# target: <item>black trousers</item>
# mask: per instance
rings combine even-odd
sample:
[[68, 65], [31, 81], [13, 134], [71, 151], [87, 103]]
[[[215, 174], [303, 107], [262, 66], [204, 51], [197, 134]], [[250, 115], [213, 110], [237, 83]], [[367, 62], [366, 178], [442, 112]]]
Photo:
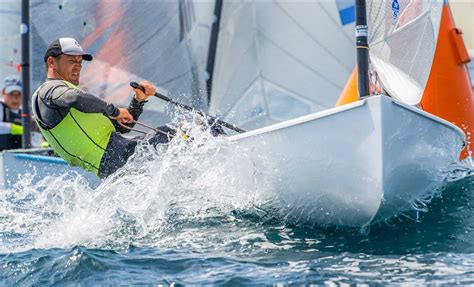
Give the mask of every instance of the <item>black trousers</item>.
[[[113, 173], [121, 167], [125, 165], [130, 156], [132, 156], [135, 151], [137, 144], [142, 140], [136, 139], [129, 139], [122, 136], [120, 132], [116, 132], [111, 135], [108, 144], [101, 161], [98, 174], [100, 178], [105, 178]], [[168, 134], [158, 133], [146, 141], [155, 146], [159, 144], [167, 143], [176, 132], [172, 129], [166, 126], [158, 127], [158, 129]]]

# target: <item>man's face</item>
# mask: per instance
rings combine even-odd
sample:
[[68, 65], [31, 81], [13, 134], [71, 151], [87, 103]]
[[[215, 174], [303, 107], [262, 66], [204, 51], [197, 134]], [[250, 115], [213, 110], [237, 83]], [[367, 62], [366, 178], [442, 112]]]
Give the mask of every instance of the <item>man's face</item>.
[[64, 54], [59, 57], [55, 59], [56, 69], [56, 73], [58, 73], [61, 78], [74, 84], [75, 85], [79, 84], [80, 75], [82, 67], [82, 60], [83, 62], [82, 56], [78, 56], [66, 55]]
[[22, 103], [21, 92], [17, 91], [14, 91], [8, 94], [7, 93], [3, 93], [4, 102], [9, 108], [13, 110], [17, 110], [20, 109], [21, 103]]

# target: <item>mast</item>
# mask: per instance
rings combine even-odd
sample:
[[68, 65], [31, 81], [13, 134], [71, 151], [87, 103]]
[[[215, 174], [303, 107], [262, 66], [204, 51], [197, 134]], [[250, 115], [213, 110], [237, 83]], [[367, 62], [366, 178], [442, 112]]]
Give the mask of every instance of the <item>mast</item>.
[[368, 61], [368, 54], [369, 50], [368, 41], [368, 32], [366, 10], [366, 0], [355, 0], [356, 5], [356, 40], [357, 56], [358, 78], [358, 85], [359, 99], [365, 96], [369, 95]]
[[30, 117], [30, 65], [29, 30], [29, 0], [22, 0], [21, 21], [20, 34], [21, 32], [21, 46], [22, 50], [21, 55], [22, 58], [21, 63], [22, 89], [22, 103], [21, 116], [23, 129], [22, 140], [22, 148], [31, 148]]
[[206, 84], [208, 96], [208, 102], [210, 101], [211, 95], [212, 84], [214, 67], [217, 47], [218, 34], [219, 30], [221, 15], [223, 3], [223, 0], [216, 0], [215, 3], [214, 16], [210, 40], [208, 56], [207, 61], [207, 65], [206, 70], [208, 75], [208, 79], [206, 80]]

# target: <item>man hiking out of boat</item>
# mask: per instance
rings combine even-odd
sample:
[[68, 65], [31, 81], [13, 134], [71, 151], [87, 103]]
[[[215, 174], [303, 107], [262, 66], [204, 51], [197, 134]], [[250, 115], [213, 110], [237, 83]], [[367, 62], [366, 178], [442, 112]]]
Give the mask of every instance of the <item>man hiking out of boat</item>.
[[22, 147], [22, 137], [23, 131], [20, 107], [22, 102], [21, 98], [22, 88], [21, 82], [19, 76], [13, 75], [5, 78], [2, 91], [3, 99], [0, 103], [0, 150], [20, 148]]
[[[79, 84], [83, 60], [92, 62], [93, 56], [86, 53], [74, 38], [61, 38], [54, 41], [48, 48], [44, 56], [44, 60], [47, 73], [47, 80], [33, 93], [32, 104], [33, 113], [42, 133], [56, 153], [72, 165], [79, 166], [96, 174], [100, 177], [107, 177], [125, 164], [129, 158], [134, 152], [139, 140], [126, 138], [121, 135], [130, 131], [127, 127], [132, 127], [143, 111], [143, 107], [149, 97], [155, 94], [156, 88], [146, 80], [140, 83], [144, 90], [134, 89], [135, 94], [127, 108], [120, 108], [80, 89]], [[164, 133], [158, 133], [147, 141], [151, 144], [156, 145], [162, 143], [167, 143], [176, 131], [165, 126], [158, 128]]]

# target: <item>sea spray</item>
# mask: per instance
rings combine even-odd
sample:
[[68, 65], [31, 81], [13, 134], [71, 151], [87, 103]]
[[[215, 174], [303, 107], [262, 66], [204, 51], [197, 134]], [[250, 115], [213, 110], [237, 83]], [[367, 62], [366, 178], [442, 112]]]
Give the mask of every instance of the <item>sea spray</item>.
[[[125, 166], [106, 179], [94, 190], [90, 189], [82, 177], [76, 174], [70, 174], [57, 178], [46, 178], [33, 185], [27, 176], [19, 183], [16, 190], [5, 191], [1, 209], [5, 209], [4, 230], [23, 235], [23, 248], [32, 248], [67, 247], [78, 245], [115, 248], [136, 245], [152, 246], [177, 226], [190, 221], [211, 220], [215, 218], [233, 220], [233, 211], [257, 207], [266, 201], [255, 188], [253, 174], [254, 170], [248, 170], [248, 166], [239, 166], [240, 162], [247, 165], [251, 162], [246, 154], [248, 151], [222, 137], [212, 137], [209, 131], [194, 127], [188, 132], [188, 138], [178, 135], [167, 145], [151, 146], [145, 142], [139, 144], [136, 152]], [[249, 177], [242, 177], [241, 170], [245, 170]]]
[[[434, 198], [427, 206], [429, 212], [420, 212], [419, 222], [400, 218], [387, 224], [372, 226], [367, 233], [340, 227], [325, 228], [308, 226], [308, 222], [288, 223], [281, 217], [276, 217], [282, 206], [274, 205], [272, 210], [259, 196], [267, 191], [261, 187], [251, 190], [252, 197], [231, 187], [225, 198], [220, 198], [220, 189], [225, 193], [229, 183], [207, 183], [196, 189], [195, 202], [191, 191], [181, 190], [188, 183], [197, 182], [196, 166], [185, 168], [187, 176], [181, 180], [152, 179], [158, 174], [147, 172], [153, 165], [137, 154], [137, 164], [134, 159], [113, 178], [105, 180], [98, 189], [90, 190], [81, 177], [71, 174], [58, 178], [48, 178], [40, 185], [31, 184], [26, 177], [19, 190], [3, 190], [0, 199], [2, 215], [8, 214], [9, 222], [1, 221], [2, 227], [2, 253], [0, 257], [0, 282], [9, 285], [83, 284], [87, 285], [128, 283], [146, 285], [181, 283], [186, 284], [274, 284], [280, 282], [312, 282], [318, 284], [358, 284], [366, 281], [381, 284], [411, 284], [415, 277], [418, 283], [472, 284], [473, 244], [474, 225], [472, 204], [474, 182], [470, 168], [451, 167], [453, 173], [442, 196]], [[184, 163], [197, 162], [183, 159], [183, 164], [167, 162], [171, 157], [166, 151], [148, 150], [149, 146], [143, 146], [144, 152], [158, 153], [152, 157], [168, 167], [157, 164], [161, 171], [183, 168]], [[239, 156], [251, 152], [225, 142], [217, 144], [220, 152], [230, 152], [230, 159], [245, 161]], [[144, 187], [155, 182], [165, 184], [180, 184], [179, 188], [164, 192], [157, 186]], [[79, 212], [76, 226], [67, 226], [68, 218], [74, 218], [75, 212]], [[218, 170], [222, 162], [213, 161], [203, 165]], [[211, 172], [200, 178], [212, 179], [223, 174]], [[225, 173], [238, 173], [240, 166], [234, 164]], [[252, 186], [235, 178], [231, 185]], [[126, 176], [134, 171], [142, 183]], [[75, 231], [78, 238], [69, 238], [63, 234]], [[189, 156], [183, 149], [176, 158]], [[169, 205], [159, 201], [167, 196]], [[275, 170], [268, 169], [260, 172], [270, 174]], [[128, 196], [125, 203], [121, 201], [120, 196]], [[120, 193], [122, 187], [127, 187], [126, 192]], [[164, 205], [165, 210], [153, 206]], [[255, 177], [258, 183], [266, 182]], [[39, 196], [45, 191], [49, 196]], [[94, 225], [88, 231], [86, 225]]]
[[[285, 183], [277, 167], [272, 165], [272, 154], [256, 154], [251, 148], [242, 146], [224, 137], [212, 137], [208, 130], [203, 130], [197, 125], [191, 125], [187, 131], [187, 137], [181, 132], [167, 145], [151, 146], [144, 142], [137, 146], [137, 151], [125, 166], [106, 179], [95, 189], [91, 189], [80, 175], [71, 172], [56, 178], [48, 177], [33, 185], [28, 175], [20, 181], [15, 190], [4, 190], [0, 203], [3, 215], [1, 219], [5, 235], [3, 249], [16, 251], [31, 248], [71, 247], [78, 245], [103, 248], [127, 248], [131, 246], [158, 247], [194, 247], [198, 249], [216, 248], [216, 246], [231, 246], [240, 250], [245, 245], [265, 244], [260, 228], [270, 222], [295, 226], [314, 226], [303, 217], [293, 214], [298, 211], [298, 206], [286, 204], [278, 199], [285, 190]], [[412, 207], [416, 212], [429, 210], [428, 201]], [[462, 167], [465, 172], [450, 179], [467, 177], [471, 169]], [[224, 225], [230, 234], [216, 235]], [[252, 230], [244, 227], [250, 222], [253, 226]], [[451, 170], [459, 169], [458, 165]], [[248, 238], [242, 241], [239, 237]]]

